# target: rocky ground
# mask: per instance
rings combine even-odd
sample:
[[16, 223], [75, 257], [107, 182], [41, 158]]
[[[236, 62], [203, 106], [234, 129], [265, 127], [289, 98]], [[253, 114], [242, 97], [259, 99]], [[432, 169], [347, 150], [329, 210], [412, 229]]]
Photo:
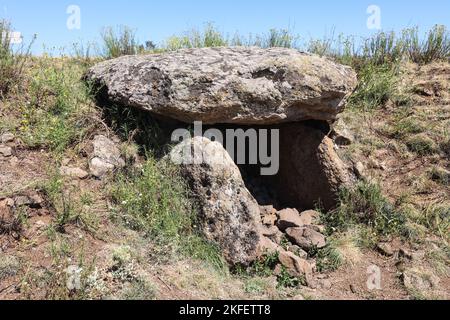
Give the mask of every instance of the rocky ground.
[[[29, 136], [27, 119], [18, 111], [33, 102], [29, 94], [19, 97], [14, 96], [0, 100], [0, 299], [100, 299], [385, 299], [449, 299], [450, 286], [449, 251], [448, 245], [450, 205], [448, 142], [450, 66], [447, 62], [423, 66], [405, 65], [401, 78], [411, 97], [409, 108], [400, 107], [390, 100], [381, 108], [365, 112], [349, 107], [341, 116], [332, 138], [334, 146], [348, 168], [362, 181], [376, 181], [387, 199], [407, 214], [410, 238], [394, 233], [372, 236], [373, 229], [357, 224], [342, 228], [324, 218], [328, 213], [312, 206], [303, 210], [258, 204], [247, 192], [238, 168], [232, 163], [227, 167], [230, 172], [225, 182], [213, 172], [210, 185], [198, 183], [197, 196], [216, 188], [219, 195], [230, 188], [242, 197], [239, 205], [247, 209], [246, 225], [254, 230], [238, 230], [244, 234], [257, 230], [261, 237], [256, 246], [237, 248], [219, 231], [231, 225], [218, 225], [203, 232], [209, 240], [226, 241], [224, 253], [226, 261], [248, 263], [249, 252], [255, 255], [250, 266], [229, 268], [221, 261], [216, 264], [189, 254], [181, 254], [169, 244], [130, 226], [122, 217], [123, 207], [112, 194], [119, 175], [146, 168], [146, 157], [131, 139], [125, 139], [93, 102], [87, 102], [82, 125], [90, 128], [76, 144], [69, 144], [57, 152], [43, 143], [36, 144]], [[38, 104], [51, 104], [54, 93], [45, 93]], [[206, 209], [218, 199], [210, 199], [201, 206]], [[190, 172], [191, 180], [199, 179], [199, 172]], [[213, 214], [203, 209], [204, 216]], [[237, 232], [232, 224], [230, 233]], [[214, 219], [220, 214], [213, 210]], [[243, 236], [242, 244], [249, 239]], [[62, 65], [74, 62], [62, 61]]]

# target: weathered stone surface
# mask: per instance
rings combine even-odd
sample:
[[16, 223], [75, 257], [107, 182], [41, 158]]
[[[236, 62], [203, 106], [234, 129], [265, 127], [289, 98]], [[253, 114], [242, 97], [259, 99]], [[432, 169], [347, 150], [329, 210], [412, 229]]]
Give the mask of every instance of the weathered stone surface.
[[5, 156], [3, 157], [8, 157], [12, 156], [12, 148], [8, 146], [0, 145], [0, 155]]
[[125, 165], [125, 161], [121, 157], [120, 151], [114, 142], [102, 135], [98, 135], [94, 137], [93, 144], [94, 150], [92, 159], [89, 162], [89, 168], [92, 174], [93, 175], [98, 178], [102, 178], [107, 174], [117, 168], [121, 168]]
[[351, 132], [343, 121], [343, 120], [340, 119], [334, 123], [333, 126], [330, 136], [337, 145], [342, 146], [346, 146], [350, 145], [355, 141], [355, 137], [353, 133]]
[[400, 248], [399, 251], [399, 258], [406, 258], [413, 261], [417, 261], [416, 262], [424, 259], [426, 255], [426, 252], [422, 250], [416, 251], [411, 251], [407, 249], [403, 248]]
[[87, 81], [92, 82], [99, 93], [99, 98], [112, 102], [149, 111], [153, 113], [185, 122], [201, 121], [205, 124], [225, 123], [244, 124], [271, 124], [312, 119], [329, 121], [334, 120], [343, 107], [346, 96], [355, 88], [357, 82], [355, 73], [351, 68], [337, 64], [327, 59], [290, 49], [282, 48], [263, 49], [254, 47], [241, 47], [223, 48], [186, 49], [170, 53], [121, 57], [98, 64], [89, 70], [85, 77]]
[[314, 248], [321, 248], [325, 247], [326, 243], [325, 236], [309, 228], [305, 227], [299, 228], [289, 228], [286, 230], [286, 234], [290, 240], [294, 242], [298, 245], [303, 249], [307, 251]]
[[288, 228], [297, 227], [301, 227], [311, 225], [316, 222], [320, 215], [317, 211], [311, 210], [305, 211], [300, 214], [296, 209], [285, 209], [278, 212], [279, 217], [277, 225], [282, 232]]
[[13, 134], [11, 133], [5, 133], [0, 136], [0, 142], [4, 144], [14, 141], [14, 137], [15, 138]]
[[287, 251], [291, 252], [300, 257], [301, 258], [306, 259], [308, 257], [308, 253], [299, 247], [300, 246], [294, 245], [289, 245], [287, 249]]
[[60, 169], [60, 173], [65, 176], [68, 176], [73, 178], [84, 179], [88, 177], [89, 175], [86, 171], [80, 168], [74, 167], [62, 166]]
[[258, 250], [258, 256], [261, 257], [265, 255], [277, 253], [284, 251], [280, 246], [268, 238], [264, 236], [262, 236], [259, 243]]
[[277, 213], [276, 209], [272, 206], [260, 206], [261, 217], [262, 221], [263, 224], [269, 226], [274, 226], [278, 218], [277, 219], [276, 213]]
[[404, 272], [401, 277], [405, 286], [408, 290], [424, 292], [438, 287], [439, 285], [440, 279], [435, 275], [427, 272], [423, 272], [419, 270], [410, 269]]
[[377, 244], [377, 250], [382, 254], [388, 256], [393, 256], [395, 252], [394, 250], [389, 243], [382, 242]]
[[262, 235], [267, 237], [273, 241], [278, 244], [280, 244], [282, 240], [284, 235], [283, 234], [276, 226], [267, 226], [263, 225], [261, 226], [260, 227], [261, 233]]
[[317, 223], [320, 217], [320, 213], [314, 210], [306, 210], [308, 211], [303, 211], [300, 215], [300, 217], [304, 225], [313, 225]]
[[[231, 264], [248, 264], [256, 259], [258, 254], [258, 245], [260, 241], [260, 211], [257, 203], [245, 186], [238, 168], [221, 144], [202, 137], [197, 137], [187, 140], [176, 146], [171, 153], [171, 160], [180, 164], [182, 174], [186, 177], [197, 199], [200, 208], [199, 219], [203, 233], [208, 239], [216, 242], [221, 248], [227, 261]], [[193, 158], [194, 164], [187, 160], [183, 155], [186, 150], [197, 150]]]
[[291, 252], [286, 251], [282, 251], [279, 255], [279, 260], [282, 265], [286, 267], [288, 273], [292, 276], [300, 276], [313, 273], [313, 267], [308, 261], [297, 256]]
[[300, 216], [299, 212], [295, 209], [287, 208], [289, 209], [284, 209], [278, 212], [279, 218], [277, 224], [278, 228], [283, 231], [287, 229], [287, 228], [296, 227], [300, 227], [304, 225], [303, 221]]
[[319, 126], [319, 122], [309, 123], [286, 124], [280, 127], [280, 168], [278, 174], [270, 178], [273, 188], [277, 193], [279, 199], [284, 205], [295, 208], [312, 208], [319, 204], [326, 210], [333, 208], [336, 204], [339, 190], [342, 186], [349, 185], [355, 180], [352, 174], [336, 153], [333, 142]]
[[29, 195], [20, 195], [15, 197], [14, 200], [14, 205], [17, 207], [25, 206], [34, 207], [40, 208], [43, 203], [44, 203], [44, 199], [38, 194], [37, 193], [33, 193]]

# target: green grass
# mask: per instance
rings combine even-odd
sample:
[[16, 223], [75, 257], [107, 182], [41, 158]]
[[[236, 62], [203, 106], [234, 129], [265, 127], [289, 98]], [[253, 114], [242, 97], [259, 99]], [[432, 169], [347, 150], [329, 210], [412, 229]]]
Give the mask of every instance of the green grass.
[[382, 107], [390, 100], [398, 100], [400, 96], [397, 89], [398, 77], [396, 69], [387, 64], [381, 66], [374, 64], [369, 64], [359, 71], [359, 83], [355, 91], [349, 100], [349, 108], [353, 108], [365, 111], [370, 111]]
[[338, 207], [327, 215], [323, 215], [322, 219], [326, 223], [329, 235], [336, 231], [346, 231], [351, 227], [360, 224], [366, 226], [367, 235], [373, 237], [368, 243], [372, 244], [377, 238], [388, 235], [397, 235], [404, 236], [406, 232], [404, 225], [406, 218], [404, 214], [400, 211], [383, 196], [379, 185], [367, 182], [360, 181], [352, 188], [345, 188], [341, 190], [340, 194]]
[[432, 180], [437, 182], [445, 186], [449, 186], [450, 184], [450, 172], [447, 170], [443, 168], [436, 166], [435, 166], [429, 170], [429, 175]]
[[394, 138], [401, 139], [411, 135], [412, 134], [418, 134], [424, 132], [425, 128], [421, 121], [414, 117], [415, 116], [405, 117], [403, 114], [398, 116], [394, 121], [393, 125], [387, 129], [387, 133]]
[[336, 39], [333, 32], [320, 39], [306, 39], [289, 29], [270, 29], [266, 34], [250, 34], [246, 36], [236, 33], [232, 36], [222, 32], [212, 23], [207, 23], [203, 29], [195, 28], [181, 34], [169, 37], [156, 52], [169, 51], [187, 48], [217, 47], [224, 46], [256, 46], [264, 48], [277, 47], [294, 48], [334, 59], [339, 62], [353, 66], [359, 70], [368, 65], [374, 65], [381, 66], [387, 64], [396, 64], [402, 60], [408, 59], [417, 63], [429, 63], [434, 61], [450, 59], [450, 41], [449, 32], [444, 25], [436, 25], [422, 36], [417, 28], [404, 29], [401, 33], [389, 32], [380, 32], [367, 38], [359, 38], [355, 36], [340, 34]]
[[24, 45], [21, 45], [15, 50], [11, 41], [11, 33], [13, 30], [9, 22], [5, 20], [0, 20], [0, 98], [8, 93], [12, 89], [21, 85], [24, 76], [26, 65], [30, 57], [30, 49], [34, 39], [28, 46]]
[[21, 267], [19, 259], [16, 257], [8, 255], [1, 253], [0, 256], [0, 281], [4, 281], [3, 280], [13, 276], [17, 275]]
[[336, 247], [336, 243], [328, 239], [328, 243], [326, 247], [318, 251], [315, 257], [317, 265], [317, 270], [320, 272], [332, 271], [337, 270], [341, 266], [342, 266], [344, 262], [344, 258], [342, 256], [340, 252]]
[[79, 191], [67, 186], [62, 176], [55, 172], [51, 172], [50, 177], [41, 187], [49, 204], [54, 211], [55, 215], [53, 223], [55, 230], [61, 233], [64, 233], [67, 226], [71, 224], [93, 234], [97, 231], [99, 224], [99, 217], [92, 212], [91, 211], [88, 206], [84, 205], [85, 195], [83, 192], [80, 196]]
[[448, 242], [450, 239], [449, 231], [450, 229], [450, 205], [442, 203], [443, 204], [432, 204], [425, 207], [420, 217], [417, 222], [418, 222], [425, 226], [427, 229], [432, 231], [439, 235], [442, 239]]
[[181, 178], [176, 168], [165, 161], [158, 161], [149, 154], [146, 161], [141, 170], [126, 174], [119, 175], [111, 188], [111, 196], [117, 205], [118, 211], [115, 216], [131, 229], [141, 232], [166, 250], [166, 255], [173, 253], [179, 253], [205, 261], [219, 269], [225, 269], [225, 263], [217, 247], [207, 242], [201, 237], [195, 227], [195, 208], [189, 198], [187, 185]]
[[380, 240], [392, 237], [398, 237], [411, 242], [419, 242], [429, 233], [439, 236], [443, 240], [448, 241], [448, 231], [450, 227], [450, 206], [444, 202], [430, 205], [418, 209], [416, 204], [408, 206], [406, 199], [400, 199], [394, 204], [390, 203], [382, 193], [379, 185], [368, 182], [360, 181], [354, 187], [341, 189], [338, 207], [331, 212], [322, 215], [322, 220], [327, 228], [327, 233], [330, 237], [328, 246], [317, 253], [318, 261], [318, 269], [336, 269], [342, 262], [339, 253], [340, 249], [350, 246], [345, 246], [346, 238], [335, 238], [335, 234], [343, 234], [350, 230], [356, 231], [356, 235], [352, 241], [359, 247], [373, 248]]
[[403, 49], [411, 61], [418, 63], [429, 63], [438, 60], [448, 60], [450, 57], [450, 34], [446, 27], [442, 25], [437, 25], [427, 32], [427, 33], [423, 40], [420, 39], [419, 31], [417, 27], [404, 30], [403, 33]]
[[417, 134], [406, 138], [406, 142], [405, 140], [406, 145], [411, 152], [414, 152], [421, 156], [431, 155], [437, 152], [438, 151], [438, 147], [434, 140], [429, 137], [428, 135], [424, 134]]
[[279, 47], [291, 48], [296, 47], [296, 43], [298, 39], [289, 29], [270, 29], [267, 34], [255, 35], [249, 34], [247, 37], [236, 33], [231, 37], [218, 30], [216, 26], [212, 23], [207, 23], [202, 30], [195, 28], [183, 33], [180, 35], [174, 35], [170, 37], [165, 41], [159, 51], [172, 51], [181, 49], [194, 48], [238, 46], [256, 46], [264, 48]]
[[143, 301], [154, 300], [156, 297], [157, 292], [154, 285], [142, 279], [138, 279], [132, 282], [121, 294], [120, 299], [125, 300], [139, 301]]
[[277, 288], [295, 288], [300, 286], [301, 285], [305, 286], [306, 285], [306, 281], [304, 276], [294, 276], [290, 275], [286, 267], [282, 266], [281, 269], [280, 273], [277, 277]]
[[253, 277], [246, 280], [244, 284], [244, 290], [246, 293], [260, 295], [267, 291], [268, 290], [270, 285], [269, 284], [267, 280], [267, 278]]
[[139, 45], [136, 38], [136, 31], [126, 26], [118, 26], [115, 28], [111, 27], [107, 27], [102, 31], [101, 36], [103, 44], [102, 51], [102, 56], [107, 59], [116, 58], [125, 55], [133, 55], [139, 53]]
[[27, 146], [31, 148], [44, 148], [59, 154], [63, 152], [67, 147], [72, 146], [83, 140], [84, 136], [98, 124], [93, 115], [95, 109], [90, 97], [89, 89], [80, 79], [85, 69], [79, 65], [70, 60], [43, 57], [35, 60], [29, 71], [28, 99], [25, 100], [18, 98], [16, 102], [21, 112], [21, 124], [18, 130], [20, 136]]

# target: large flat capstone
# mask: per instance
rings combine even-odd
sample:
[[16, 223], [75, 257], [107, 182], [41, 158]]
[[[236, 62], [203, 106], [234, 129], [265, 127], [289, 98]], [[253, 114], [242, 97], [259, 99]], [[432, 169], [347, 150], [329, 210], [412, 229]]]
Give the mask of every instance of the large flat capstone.
[[188, 49], [169, 53], [131, 56], [126, 56], [104, 62], [92, 67], [84, 78], [93, 84], [100, 98], [129, 107], [133, 107], [188, 123], [201, 120], [206, 124], [226, 123], [231, 124], [262, 125], [311, 120], [333, 121], [344, 106], [346, 97], [352, 92], [357, 83], [356, 74], [351, 68], [337, 64], [328, 59], [286, 48], [273, 48], [265, 49], [254, 47], [214, 48]]

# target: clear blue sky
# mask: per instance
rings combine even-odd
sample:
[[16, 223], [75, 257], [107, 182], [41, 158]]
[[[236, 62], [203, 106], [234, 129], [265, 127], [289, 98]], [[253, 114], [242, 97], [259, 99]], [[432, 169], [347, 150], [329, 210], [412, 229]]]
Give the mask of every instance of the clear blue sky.
[[[305, 1], [297, 0], [164, 0], [38, 0], [0, 0], [0, 17], [10, 20], [16, 29], [29, 39], [34, 33], [38, 34], [38, 40], [32, 49], [36, 53], [41, 53], [44, 43], [48, 48], [70, 47], [71, 43], [81, 40], [85, 43], [97, 40], [99, 33], [103, 26], [126, 25], [136, 29], [140, 41], [151, 40], [158, 44], [171, 35], [180, 33], [194, 27], [202, 27], [205, 22], [213, 22], [223, 32], [232, 34], [238, 31], [242, 34], [267, 32], [271, 28], [289, 28], [306, 38], [313, 37], [322, 37], [334, 28], [336, 32], [361, 36], [376, 32], [368, 29], [366, 23], [369, 16], [366, 12], [369, 5], [377, 5], [381, 10], [381, 25], [383, 30], [399, 30], [405, 27], [419, 26], [421, 30], [427, 30], [435, 24], [450, 26], [450, 0], [344, 0], [340, 1], [326, 0]], [[73, 30], [67, 28], [66, 23], [69, 16], [66, 12], [68, 5], [77, 5], [81, 11], [81, 28]]]

